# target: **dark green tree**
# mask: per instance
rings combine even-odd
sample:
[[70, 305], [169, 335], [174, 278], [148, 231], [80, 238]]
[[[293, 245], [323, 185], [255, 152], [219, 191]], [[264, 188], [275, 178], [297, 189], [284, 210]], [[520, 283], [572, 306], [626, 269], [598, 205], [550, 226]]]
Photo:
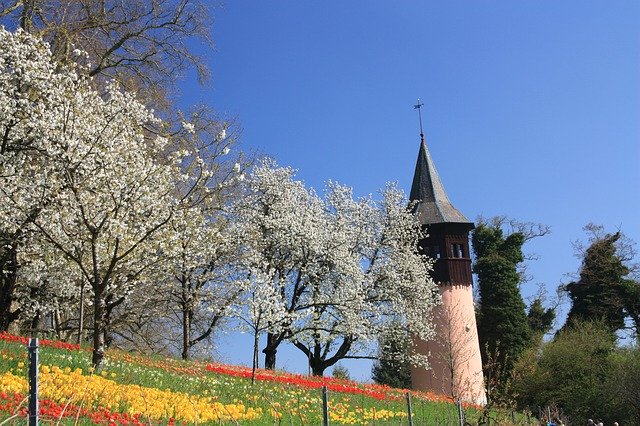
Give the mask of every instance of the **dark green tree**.
[[351, 380], [349, 372], [347, 368], [338, 362], [333, 368], [332, 373], [332, 377], [337, 379], [346, 380]]
[[623, 286], [623, 298], [625, 301], [625, 310], [627, 314], [631, 319], [633, 323], [633, 328], [635, 332], [636, 341], [640, 343], [640, 281], [630, 280], [625, 280]]
[[[472, 235], [472, 242], [475, 259], [473, 270], [477, 275], [479, 287], [478, 330], [483, 362], [486, 367], [491, 359], [492, 370], [499, 367], [499, 373], [495, 371], [486, 372], [488, 377], [497, 377], [498, 381], [505, 378], [510, 374], [513, 364], [520, 354], [531, 344], [532, 335], [527, 316], [525, 304], [518, 288], [522, 278], [519, 267], [525, 258], [522, 251], [522, 246], [528, 239], [548, 233], [548, 228], [541, 225], [514, 222], [510, 222], [503, 218], [495, 218], [489, 222], [481, 220]], [[506, 236], [503, 228], [509, 228]]]
[[538, 297], [532, 303], [529, 308], [527, 316], [529, 327], [531, 331], [534, 342], [537, 345], [542, 339], [544, 335], [550, 331], [556, 316], [555, 308], [551, 308], [545, 309], [542, 302], [542, 298]]
[[395, 388], [399, 388], [406, 389], [411, 387], [410, 365], [408, 361], [408, 336], [404, 335], [400, 336], [396, 334], [389, 334], [380, 336], [379, 343], [378, 358], [374, 363], [372, 370], [372, 378], [375, 383], [389, 386]]
[[629, 315], [633, 316], [638, 304], [637, 298], [638, 294], [635, 284], [626, 278], [630, 271], [626, 263], [629, 259], [628, 250], [624, 250], [628, 245], [620, 231], [613, 234], [602, 234], [602, 227], [588, 224], [584, 229], [592, 234], [590, 238], [590, 245], [584, 252], [578, 280], [564, 286], [570, 297], [572, 305], [567, 318], [566, 327], [581, 321], [604, 321], [612, 333], [625, 328], [625, 318]]

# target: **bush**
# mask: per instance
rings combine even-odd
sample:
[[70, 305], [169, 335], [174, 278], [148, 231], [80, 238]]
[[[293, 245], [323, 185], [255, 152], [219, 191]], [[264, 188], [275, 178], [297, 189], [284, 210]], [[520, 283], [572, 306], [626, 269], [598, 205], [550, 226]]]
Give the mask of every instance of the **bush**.
[[553, 341], [543, 344], [542, 350], [525, 352], [516, 365], [516, 369], [519, 373], [514, 379], [514, 388], [520, 408], [525, 408], [537, 413], [539, 407], [547, 407], [555, 404], [562, 409], [567, 418], [573, 423], [580, 424], [590, 418], [602, 418], [607, 424], [616, 421], [611, 414], [611, 400], [607, 387], [613, 368], [615, 343], [608, 328], [600, 323], [577, 323], [571, 328], [561, 331]]
[[640, 342], [635, 347], [629, 348], [624, 348], [617, 350], [612, 359], [611, 365], [612, 369], [605, 391], [608, 398], [609, 406], [609, 411], [613, 419], [621, 424], [633, 424], [640, 425]]
[[347, 368], [340, 364], [336, 364], [333, 369], [332, 373], [332, 377], [337, 379], [350, 380], [350, 376], [349, 372]]

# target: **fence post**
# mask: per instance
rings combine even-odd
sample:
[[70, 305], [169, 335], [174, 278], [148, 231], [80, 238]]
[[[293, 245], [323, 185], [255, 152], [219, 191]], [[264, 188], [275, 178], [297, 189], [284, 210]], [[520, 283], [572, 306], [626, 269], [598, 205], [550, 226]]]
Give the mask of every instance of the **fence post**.
[[38, 424], [39, 407], [38, 400], [38, 338], [30, 338], [28, 345], [29, 367], [28, 375], [29, 383], [29, 426], [37, 426]]
[[323, 385], [322, 390], [323, 412], [323, 426], [327, 426], [329, 425], [328, 406], [328, 396], [327, 387]]
[[462, 404], [460, 399], [457, 400], [457, 405], [459, 420], [459, 424], [460, 426], [464, 426], [464, 414], [462, 408]]
[[412, 411], [411, 401], [411, 397], [410, 392], [406, 392], [407, 414], [408, 412], [408, 424], [409, 426], [413, 426]]

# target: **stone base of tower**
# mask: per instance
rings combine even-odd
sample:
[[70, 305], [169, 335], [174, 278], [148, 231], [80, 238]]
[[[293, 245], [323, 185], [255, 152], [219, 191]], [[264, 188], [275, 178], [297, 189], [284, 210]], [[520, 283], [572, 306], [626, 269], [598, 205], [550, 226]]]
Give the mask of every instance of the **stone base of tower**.
[[482, 405], [486, 404], [486, 397], [483, 379], [482, 365], [471, 286], [467, 285], [440, 285], [440, 290], [442, 297], [442, 304], [434, 311], [434, 319], [436, 330], [436, 338], [430, 342], [414, 341], [414, 349], [420, 353], [429, 355], [430, 369], [418, 368], [413, 368], [411, 372], [412, 386], [414, 390], [431, 391], [451, 396], [455, 399]]

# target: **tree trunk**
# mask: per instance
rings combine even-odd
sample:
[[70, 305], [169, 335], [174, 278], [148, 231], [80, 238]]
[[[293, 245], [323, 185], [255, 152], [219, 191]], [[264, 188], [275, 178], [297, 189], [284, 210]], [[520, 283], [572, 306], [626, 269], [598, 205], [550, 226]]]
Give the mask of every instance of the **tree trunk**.
[[96, 291], [94, 293], [94, 319], [93, 344], [92, 365], [98, 373], [101, 369], [104, 361], [105, 343], [105, 325], [106, 303], [101, 290], [97, 287], [101, 285], [95, 286]]
[[254, 342], [253, 353], [252, 372], [252, 376], [251, 381], [253, 385], [255, 382], [256, 371], [257, 367], [259, 354], [258, 350], [259, 340], [259, 336], [257, 331], [254, 331]]
[[17, 308], [14, 298], [17, 285], [17, 243], [10, 244], [2, 244], [6, 246], [0, 248], [0, 332], [9, 331], [14, 323], [18, 318], [21, 312], [20, 308]]
[[182, 352], [181, 356], [183, 360], [187, 360], [189, 357], [189, 353], [190, 347], [194, 344], [191, 340], [191, 331], [193, 315], [193, 308], [191, 302], [190, 280], [183, 274], [180, 279], [181, 287], [181, 295], [180, 304], [182, 312]]
[[35, 313], [31, 320], [30, 324], [30, 328], [32, 333], [37, 334], [40, 328], [41, 322], [41, 312], [38, 308]]
[[188, 307], [183, 303], [182, 313], [183, 319], [182, 348], [182, 352], [181, 356], [183, 360], [187, 360], [189, 358], [190, 340], [191, 334], [190, 336], [191, 326], [191, 316]]
[[109, 293], [105, 298], [105, 302], [104, 325], [103, 332], [105, 341], [105, 345], [107, 348], [110, 347], [113, 341], [113, 334], [110, 332], [112, 323], [113, 314], [116, 308], [120, 305], [126, 300], [125, 297], [120, 297], [114, 301], [115, 296], [113, 293]]
[[84, 295], [85, 283], [83, 279], [80, 288], [80, 299], [78, 333], [77, 340], [77, 344], [81, 344], [83, 335], [85, 310], [84, 309]]
[[347, 356], [353, 343], [353, 339], [350, 337], [344, 339], [332, 357], [326, 358], [326, 354], [323, 355], [322, 344], [318, 341], [314, 344], [313, 348], [308, 348], [302, 343], [298, 342], [294, 342], [294, 346], [301, 350], [308, 358], [309, 362], [309, 366], [314, 376], [322, 376], [326, 368], [333, 366], [339, 361]]
[[276, 369], [276, 359], [277, 347], [279, 343], [276, 335], [271, 333], [267, 333], [267, 344], [263, 351], [265, 355], [265, 369], [272, 370]]
[[328, 366], [325, 362], [314, 360], [312, 359], [311, 363], [310, 364], [313, 376], [323, 376], [325, 370]]
[[54, 309], [54, 310], [51, 314], [51, 319], [52, 327], [55, 332], [57, 338], [61, 340], [65, 340], [66, 336], [63, 336], [63, 332], [61, 328], [62, 319], [61, 316], [59, 309]]

